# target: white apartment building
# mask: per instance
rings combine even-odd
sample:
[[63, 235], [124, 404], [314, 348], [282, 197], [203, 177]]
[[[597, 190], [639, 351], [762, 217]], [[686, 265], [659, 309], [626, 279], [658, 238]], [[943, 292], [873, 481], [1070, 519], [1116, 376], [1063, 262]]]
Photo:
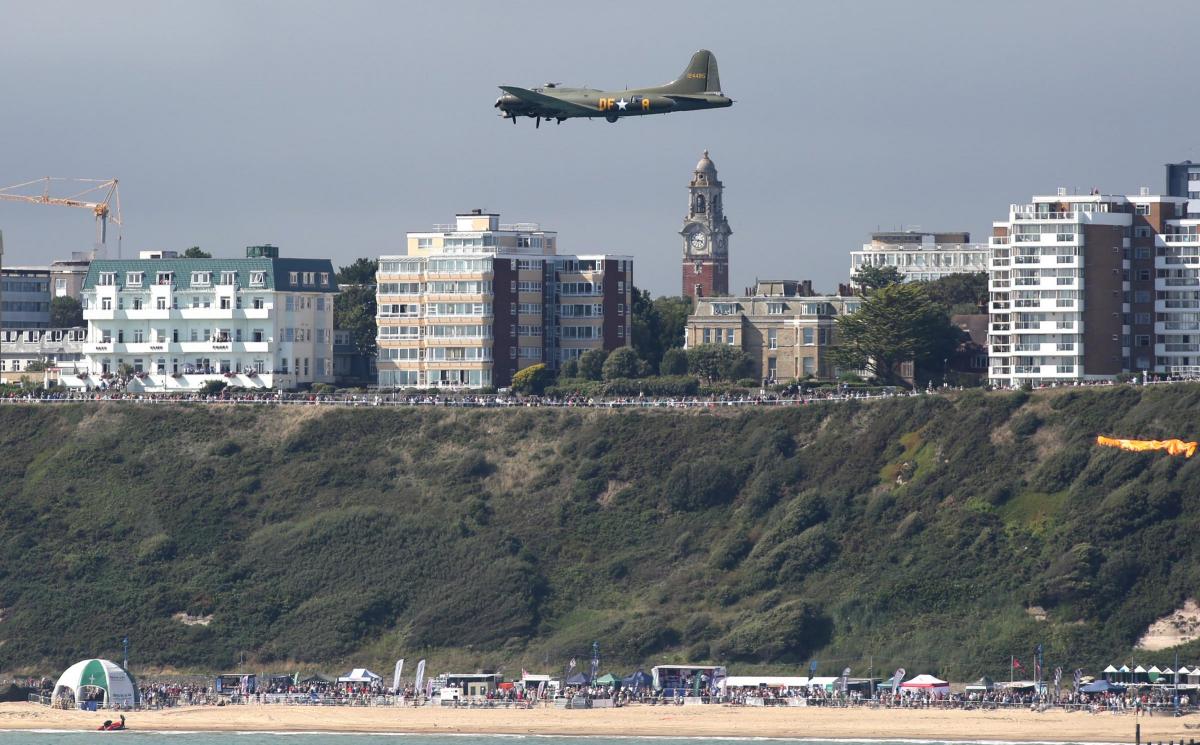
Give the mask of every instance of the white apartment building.
[[1068, 195], [1062, 188], [1055, 196], [1035, 196], [1030, 203], [1010, 205], [1008, 219], [993, 223], [991, 268], [989, 274], [989, 379], [1009, 385], [1106, 379], [1123, 372], [1170, 373], [1200, 363], [1200, 259], [1195, 220], [1182, 219], [1187, 199], [1152, 195], [1145, 188], [1137, 195]]
[[517, 371], [541, 362], [556, 370], [561, 362], [594, 348], [613, 349], [630, 344], [633, 261], [628, 255], [557, 255], [557, 234], [532, 223], [501, 225], [497, 215], [476, 210], [456, 216], [455, 224], [435, 226], [433, 231], [408, 233], [405, 255], [381, 256], [377, 277], [378, 381], [381, 388], [475, 388], [508, 386]]
[[151, 393], [198, 389], [209, 379], [247, 388], [289, 389], [333, 380], [333, 303], [337, 290], [332, 263], [325, 259], [281, 259], [275, 246], [253, 246], [242, 259], [179, 259], [171, 252], [143, 252], [140, 260], [99, 260], [91, 263], [84, 283], [82, 300], [88, 331], [80, 373], [62, 378], [65, 385], [94, 388], [125, 374], [127, 388]]
[[850, 277], [867, 266], [896, 268], [907, 280], [918, 281], [936, 280], [948, 275], [958, 273], [987, 272], [990, 247], [986, 244], [971, 243], [969, 232], [937, 233], [906, 231], [872, 233], [870, 242], [863, 245], [861, 250], [851, 252]]

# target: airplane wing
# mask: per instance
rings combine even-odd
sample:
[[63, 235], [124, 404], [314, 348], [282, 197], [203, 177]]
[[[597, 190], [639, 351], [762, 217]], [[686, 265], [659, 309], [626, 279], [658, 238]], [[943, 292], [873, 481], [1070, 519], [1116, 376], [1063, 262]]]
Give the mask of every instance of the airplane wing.
[[544, 107], [553, 112], [578, 115], [582, 114], [595, 115], [597, 109], [566, 101], [527, 89], [511, 86], [499, 86], [501, 90], [531, 104]]

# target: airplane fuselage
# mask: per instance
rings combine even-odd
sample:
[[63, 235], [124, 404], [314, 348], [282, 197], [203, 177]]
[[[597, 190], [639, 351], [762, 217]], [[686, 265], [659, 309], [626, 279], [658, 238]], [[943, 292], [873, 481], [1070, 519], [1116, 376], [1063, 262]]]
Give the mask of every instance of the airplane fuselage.
[[570, 118], [603, 118], [612, 123], [626, 117], [728, 107], [734, 102], [722, 93], [715, 55], [703, 49], [693, 54], [688, 66], [678, 78], [661, 86], [613, 91], [584, 88], [567, 88], [553, 84], [531, 89], [500, 85], [503, 94], [493, 105], [501, 111], [501, 116], [513, 121], [522, 116], [534, 118], [539, 125], [542, 120], [556, 119], [559, 123]]
[[506, 119], [524, 116], [563, 120], [569, 118], [604, 118], [611, 121], [626, 117], [725, 107], [733, 105], [731, 99], [719, 93], [666, 94], [649, 89], [610, 91], [586, 88], [543, 87], [531, 89], [535, 92], [579, 108], [564, 110], [532, 101], [526, 101], [508, 92], [498, 98], [495, 105]]

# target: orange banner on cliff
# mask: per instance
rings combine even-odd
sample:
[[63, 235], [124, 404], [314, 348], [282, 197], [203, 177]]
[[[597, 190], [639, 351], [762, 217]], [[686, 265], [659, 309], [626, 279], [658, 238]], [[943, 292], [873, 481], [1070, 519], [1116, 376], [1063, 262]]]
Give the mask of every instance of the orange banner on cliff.
[[1133, 451], [1165, 450], [1171, 455], [1184, 455], [1189, 458], [1197, 451], [1198, 442], [1186, 442], [1179, 439], [1161, 440], [1137, 440], [1113, 438], [1102, 436], [1098, 436], [1096, 441], [1098, 445], [1119, 448], [1124, 450]]

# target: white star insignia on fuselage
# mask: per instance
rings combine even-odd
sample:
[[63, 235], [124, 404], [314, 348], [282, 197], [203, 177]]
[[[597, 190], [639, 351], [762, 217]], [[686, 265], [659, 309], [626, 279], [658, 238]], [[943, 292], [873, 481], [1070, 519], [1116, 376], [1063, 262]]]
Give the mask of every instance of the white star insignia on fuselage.
[[623, 97], [616, 102], [617, 107], [621, 110], [626, 110], [628, 103]]

